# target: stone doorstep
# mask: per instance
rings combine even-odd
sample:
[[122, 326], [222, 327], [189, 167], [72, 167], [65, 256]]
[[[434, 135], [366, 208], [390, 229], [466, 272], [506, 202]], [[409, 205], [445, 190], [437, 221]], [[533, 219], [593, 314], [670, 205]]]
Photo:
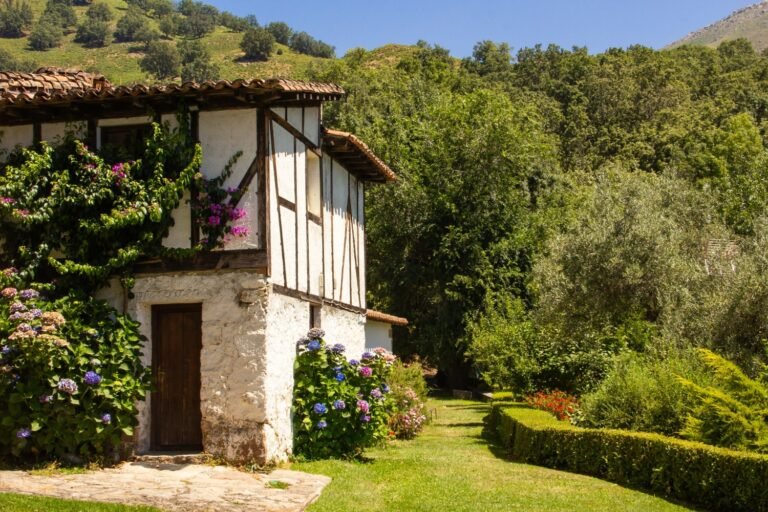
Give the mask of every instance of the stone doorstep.
[[167, 464], [177, 464], [181, 465], [192, 464], [208, 465], [214, 463], [214, 457], [210, 454], [198, 452], [187, 453], [179, 452], [151, 452], [145, 454], [135, 455], [128, 458], [128, 462], [138, 462], [156, 465]]

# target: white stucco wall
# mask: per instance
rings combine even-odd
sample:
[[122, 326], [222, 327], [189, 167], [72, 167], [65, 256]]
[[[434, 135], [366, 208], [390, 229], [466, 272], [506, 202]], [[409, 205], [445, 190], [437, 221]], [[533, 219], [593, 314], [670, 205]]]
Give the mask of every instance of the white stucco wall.
[[377, 321], [367, 320], [365, 327], [365, 345], [367, 349], [371, 349], [381, 347], [386, 349], [391, 352], [393, 348], [391, 333], [391, 325], [387, 323]]
[[25, 147], [30, 146], [33, 142], [33, 129], [32, 125], [22, 125], [18, 126], [10, 126], [0, 127], [0, 155], [0, 159], [5, 157], [4, 153], [12, 151], [18, 146]]
[[55, 145], [63, 141], [64, 137], [68, 134], [72, 134], [75, 138], [84, 139], [87, 135], [87, 123], [83, 121], [69, 123], [65, 122], [57, 123], [45, 123], [41, 125], [41, 139], [53, 145]]

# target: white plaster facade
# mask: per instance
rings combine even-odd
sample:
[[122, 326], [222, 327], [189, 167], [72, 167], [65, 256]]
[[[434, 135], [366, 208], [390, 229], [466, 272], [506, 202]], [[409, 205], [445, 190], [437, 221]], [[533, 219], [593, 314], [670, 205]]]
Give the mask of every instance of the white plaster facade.
[[392, 326], [388, 323], [368, 319], [365, 325], [365, 346], [369, 349], [380, 347], [384, 348], [391, 352], [393, 351], [392, 332]]

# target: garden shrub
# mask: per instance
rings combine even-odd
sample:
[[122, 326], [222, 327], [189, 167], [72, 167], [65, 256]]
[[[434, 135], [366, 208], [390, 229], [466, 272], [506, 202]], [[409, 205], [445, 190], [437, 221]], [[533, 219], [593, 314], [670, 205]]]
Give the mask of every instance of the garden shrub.
[[650, 433], [631, 432], [620, 430], [586, 429], [555, 420], [551, 415], [521, 405], [501, 404], [493, 407], [491, 424], [510, 456], [519, 461], [595, 476], [624, 485], [646, 489], [664, 496], [702, 506], [709, 510], [736, 512], [751, 512], [768, 511], [768, 488], [764, 485], [768, 478], [768, 457], [754, 453], [734, 451]]
[[[103, 302], [92, 298], [70, 295], [51, 301], [35, 289], [18, 290], [10, 285], [0, 291], [0, 450], [0, 456], [47, 458], [51, 457], [108, 455], [118, 448], [123, 436], [131, 436], [137, 420], [135, 402], [143, 399], [149, 386], [149, 372], [139, 363], [143, 339], [138, 330], [139, 324], [120, 314]], [[5, 285], [17, 280], [13, 270], [7, 270], [0, 279]]]
[[397, 438], [412, 438], [420, 431], [427, 420], [425, 401], [428, 393], [428, 389], [421, 364], [417, 362], [406, 364], [398, 360], [392, 365], [388, 382], [390, 386], [394, 409], [389, 421], [389, 429]]
[[696, 402], [686, 419], [684, 428], [681, 433], [685, 438], [730, 448], [768, 452], [768, 388], [763, 383], [749, 378], [733, 363], [706, 349], [698, 349], [697, 353], [707, 367], [714, 373], [715, 379], [714, 385], [706, 387], [702, 386], [682, 377], [678, 378], [683, 387], [694, 395]]
[[692, 394], [679, 385], [678, 376], [683, 376], [687, 379], [700, 385], [708, 385], [712, 380], [706, 369], [691, 349], [670, 347], [655, 349], [643, 354], [627, 353], [617, 358], [611, 370], [597, 388], [581, 397], [580, 426], [624, 429], [659, 433], [677, 437], [684, 424], [686, 415], [692, 400]]
[[364, 352], [359, 360], [346, 358], [343, 344], [326, 344], [323, 330], [313, 329], [298, 344], [298, 353], [295, 364], [293, 409], [294, 427], [294, 454], [309, 459], [333, 457], [352, 457], [360, 454], [364, 448], [385, 440], [388, 436], [388, 422], [392, 408], [392, 400], [387, 382], [392, 358], [372, 352]]

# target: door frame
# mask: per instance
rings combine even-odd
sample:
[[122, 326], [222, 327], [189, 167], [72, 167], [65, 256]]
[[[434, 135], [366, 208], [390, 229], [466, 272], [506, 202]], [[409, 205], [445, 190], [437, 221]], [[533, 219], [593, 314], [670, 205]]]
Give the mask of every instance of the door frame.
[[[163, 312], [200, 312], [200, 353], [198, 357], [198, 373], [201, 369], [202, 341], [202, 303], [195, 303], [151, 304], [151, 344], [152, 348], [151, 369], [153, 384], [153, 390], [150, 396], [150, 451], [202, 451], [202, 433], [201, 437], [201, 444], [193, 446], [187, 445], [161, 446], [159, 442], [161, 419], [160, 420], [159, 401], [154, 399], [158, 391], [156, 379], [160, 356], [158, 329], [158, 320]], [[200, 401], [200, 390], [198, 390], [198, 406]]]

